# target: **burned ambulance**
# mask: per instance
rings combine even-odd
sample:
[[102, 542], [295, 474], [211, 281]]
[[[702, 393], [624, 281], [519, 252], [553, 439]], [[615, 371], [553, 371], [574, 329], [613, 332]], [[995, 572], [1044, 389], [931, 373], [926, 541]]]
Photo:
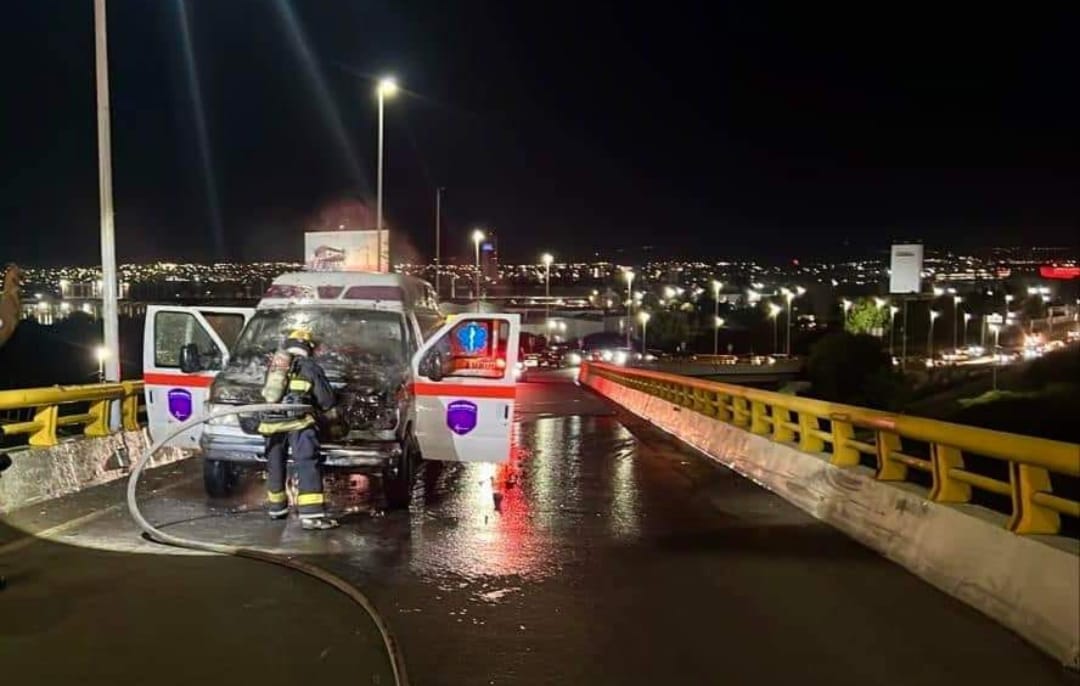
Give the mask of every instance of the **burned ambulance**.
[[[195, 415], [230, 406], [260, 403], [270, 359], [287, 332], [301, 327], [312, 331], [316, 344], [314, 358], [323, 367], [337, 395], [337, 408], [319, 419], [322, 456], [325, 467], [380, 476], [388, 506], [407, 507], [419, 459], [501, 462], [508, 458], [516, 384], [511, 372], [516, 362], [520, 323], [518, 314], [461, 314], [448, 324], [440, 312], [434, 290], [423, 280], [394, 274], [350, 272], [302, 272], [278, 276], [255, 308], [148, 306], [144, 350], [144, 377], [150, 434], [158, 440]], [[265, 465], [264, 439], [257, 431], [259, 416], [241, 414], [217, 418], [177, 435], [169, 443], [202, 451], [206, 492], [215, 498], [230, 494], [237, 484], [240, 469]]]

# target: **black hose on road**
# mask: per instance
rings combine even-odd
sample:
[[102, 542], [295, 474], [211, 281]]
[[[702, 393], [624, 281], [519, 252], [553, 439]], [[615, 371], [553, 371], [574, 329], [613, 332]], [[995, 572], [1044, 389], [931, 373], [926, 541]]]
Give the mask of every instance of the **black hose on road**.
[[152, 456], [163, 447], [166, 442], [183, 432], [213, 419], [243, 413], [255, 413], [277, 410], [302, 409], [308, 407], [303, 405], [277, 404], [254, 404], [221, 408], [205, 416], [189, 420], [153, 444], [134, 466], [128, 480], [127, 489], [127, 506], [132, 517], [140, 529], [152, 540], [162, 544], [189, 549], [245, 558], [286, 567], [305, 574], [331, 586], [345, 595], [363, 608], [379, 631], [389, 658], [396, 686], [408, 686], [404, 657], [386, 622], [365, 595], [357, 588], [337, 575], [297, 558], [265, 550], [192, 540], [170, 534], [159, 530], [148, 521], [139, 509], [136, 497], [137, 485], [142, 472]]

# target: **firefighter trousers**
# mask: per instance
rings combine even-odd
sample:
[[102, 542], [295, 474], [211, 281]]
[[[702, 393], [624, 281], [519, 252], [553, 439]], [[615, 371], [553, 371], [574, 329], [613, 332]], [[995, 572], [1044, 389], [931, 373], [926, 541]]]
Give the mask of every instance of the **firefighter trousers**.
[[266, 452], [268, 472], [268, 504], [272, 515], [287, 512], [288, 504], [285, 489], [287, 449], [292, 458], [299, 482], [299, 492], [296, 503], [302, 519], [323, 517], [325, 513], [321, 471], [319, 463], [319, 442], [315, 427], [308, 427], [298, 430], [271, 434], [266, 437]]

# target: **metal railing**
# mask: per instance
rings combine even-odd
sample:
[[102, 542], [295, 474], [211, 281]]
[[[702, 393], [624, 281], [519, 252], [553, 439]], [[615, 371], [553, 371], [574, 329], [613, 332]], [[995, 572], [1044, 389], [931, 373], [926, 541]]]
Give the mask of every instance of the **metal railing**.
[[108, 436], [112, 403], [119, 402], [121, 423], [124, 430], [138, 430], [143, 381], [123, 381], [123, 382], [10, 390], [0, 391], [0, 414], [7, 419], [0, 423], [0, 434], [7, 436], [27, 435], [29, 446], [45, 447], [59, 444], [61, 429], [81, 431], [82, 436]]
[[[878, 481], [908, 481], [911, 470], [930, 475], [930, 500], [942, 503], [970, 503], [974, 489], [1011, 498], [1008, 528], [1018, 534], [1058, 534], [1061, 530], [1061, 515], [1080, 518], [1080, 502], [1053, 493], [1050, 475], [1074, 481], [1080, 476], [1080, 445], [874, 410], [648, 370], [632, 369], [597, 363], [583, 364], [580, 379], [585, 384], [593, 375], [663, 399], [775, 441], [791, 444], [804, 452], [823, 455], [835, 466], [848, 467], [859, 465], [863, 454], [873, 457]], [[965, 469], [965, 457], [984, 457], [1008, 465], [1007, 481]]]

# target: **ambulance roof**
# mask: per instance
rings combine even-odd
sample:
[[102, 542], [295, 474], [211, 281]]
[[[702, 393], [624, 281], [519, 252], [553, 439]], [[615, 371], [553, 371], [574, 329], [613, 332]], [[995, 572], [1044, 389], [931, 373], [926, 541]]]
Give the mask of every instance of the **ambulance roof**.
[[428, 309], [437, 311], [438, 305], [435, 293], [429, 284], [419, 278], [397, 274], [362, 272], [312, 272], [284, 273], [275, 279], [258, 304], [258, 308], [279, 307], [301, 305], [326, 305], [374, 309], [402, 310], [413, 309]]

